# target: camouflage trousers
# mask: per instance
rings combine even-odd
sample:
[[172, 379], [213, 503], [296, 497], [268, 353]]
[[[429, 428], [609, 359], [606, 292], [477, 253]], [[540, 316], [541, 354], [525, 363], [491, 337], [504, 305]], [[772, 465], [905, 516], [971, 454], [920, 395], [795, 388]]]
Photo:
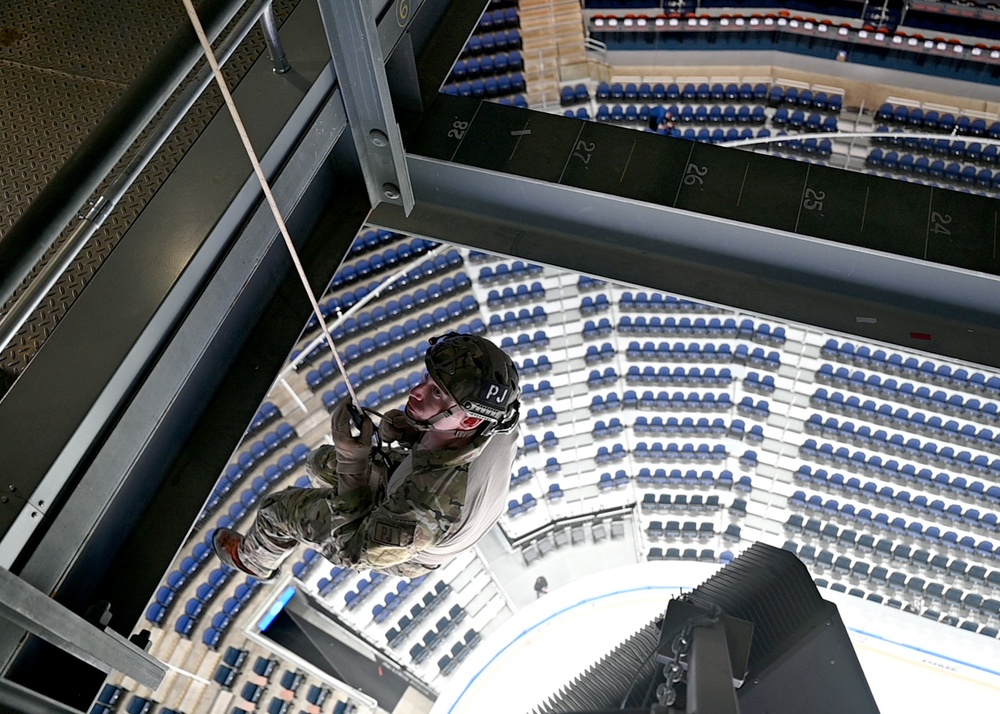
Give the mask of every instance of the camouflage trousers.
[[[268, 572], [278, 568], [296, 549], [300, 543], [308, 545], [322, 554], [329, 561], [340, 566], [368, 570], [367, 566], [358, 566], [359, 555], [365, 548], [364, 533], [358, 531], [365, 517], [373, 511], [375, 496], [370, 488], [359, 488], [344, 494], [338, 494], [339, 479], [336, 469], [336, 452], [332, 446], [324, 445], [314, 450], [307, 459], [306, 471], [315, 488], [289, 488], [279, 493], [267, 496], [262, 500], [253, 524], [245, 535], [239, 551], [240, 560], [249, 566]], [[389, 576], [416, 577], [429, 573], [432, 569], [416, 563], [402, 563], [378, 569]]]

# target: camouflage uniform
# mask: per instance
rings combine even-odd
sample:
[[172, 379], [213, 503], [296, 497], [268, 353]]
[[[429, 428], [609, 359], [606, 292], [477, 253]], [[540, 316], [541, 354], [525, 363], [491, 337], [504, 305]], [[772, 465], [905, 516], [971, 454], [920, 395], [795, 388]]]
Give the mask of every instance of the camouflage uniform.
[[[390, 450], [388, 467], [377, 463], [367, 484], [352, 483], [348, 491], [336, 473], [336, 453], [332, 446], [319, 447], [310, 457], [306, 469], [317, 488], [291, 488], [263, 499], [255, 521], [240, 547], [240, 561], [267, 572], [276, 568], [300, 541], [318, 549], [329, 561], [360, 570], [373, 569], [383, 573], [411, 577], [422, 575], [453, 556], [424, 557], [431, 562], [420, 564], [421, 552], [431, 552], [459, 532], [472, 516], [471, 510], [484, 510], [477, 516], [479, 532], [496, 521], [505, 503], [510, 467], [517, 445], [513, 434], [497, 434], [473, 439], [472, 443], [457, 449], [426, 449], [418, 444], [411, 450]], [[494, 439], [498, 439], [475, 479], [486, 479], [493, 487], [489, 498], [479, 498], [480, 487], [470, 490], [469, 469]], [[466, 503], [470, 493], [477, 503]]]

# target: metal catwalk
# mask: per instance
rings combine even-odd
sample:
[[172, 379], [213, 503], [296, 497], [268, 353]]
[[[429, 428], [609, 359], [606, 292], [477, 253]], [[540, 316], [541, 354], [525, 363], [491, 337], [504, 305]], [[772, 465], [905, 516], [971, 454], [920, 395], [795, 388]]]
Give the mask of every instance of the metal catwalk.
[[[174, 0], [120, 3], [113, 0], [51, 2], [31, 0], [0, 6], [0, 152], [0, 239], [84, 140], [179, 28], [189, 23], [181, 3]], [[203, 94], [118, 205], [0, 357], [0, 366], [16, 373], [22, 371], [126, 231], [221, 106], [222, 99], [213, 87]], [[228, 82], [236, 85], [266, 46], [260, 27], [254, 29], [224, 66]], [[272, 4], [279, 23], [284, 20], [299, 0], [277, 0]], [[115, 168], [112, 177], [132, 158], [129, 154]], [[49, 258], [59, 245], [47, 252]]]

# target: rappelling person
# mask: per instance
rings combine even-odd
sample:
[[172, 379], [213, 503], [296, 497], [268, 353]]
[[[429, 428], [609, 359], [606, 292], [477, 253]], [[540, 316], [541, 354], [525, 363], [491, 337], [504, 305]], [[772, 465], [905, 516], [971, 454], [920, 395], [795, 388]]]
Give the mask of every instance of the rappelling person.
[[282, 563], [301, 542], [310, 545], [334, 564], [414, 578], [437, 568], [472, 546], [495, 524], [506, 507], [512, 461], [515, 457], [520, 393], [518, 370], [509, 356], [486, 338], [453, 332], [431, 340], [425, 358], [426, 376], [411, 392], [403, 410], [388, 410], [376, 428], [370, 417], [344, 398], [331, 413], [332, 445], [321, 445], [310, 454], [306, 469], [315, 488], [291, 488], [264, 498], [246, 536], [225, 527], [216, 531], [212, 542], [222, 562], [267, 583], [276, 579]]

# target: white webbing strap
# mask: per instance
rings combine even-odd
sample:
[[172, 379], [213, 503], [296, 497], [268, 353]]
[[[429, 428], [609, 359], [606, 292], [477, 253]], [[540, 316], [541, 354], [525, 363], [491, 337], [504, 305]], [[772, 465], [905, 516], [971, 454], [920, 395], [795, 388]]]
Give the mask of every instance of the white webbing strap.
[[230, 114], [275, 220], [311, 305], [333, 354], [334, 359], [343, 377], [352, 400], [360, 409], [361, 403], [352, 385], [321, 310], [317, 299], [311, 289], [303, 267], [265, 175], [251, 143], [244, 124], [226, 82], [217, 59], [191, 0], [182, 0], [192, 25], [199, 40]]

